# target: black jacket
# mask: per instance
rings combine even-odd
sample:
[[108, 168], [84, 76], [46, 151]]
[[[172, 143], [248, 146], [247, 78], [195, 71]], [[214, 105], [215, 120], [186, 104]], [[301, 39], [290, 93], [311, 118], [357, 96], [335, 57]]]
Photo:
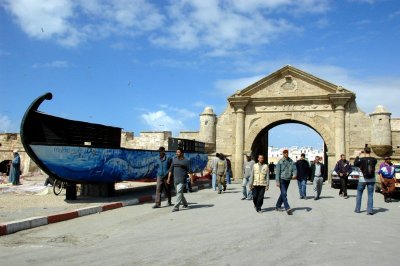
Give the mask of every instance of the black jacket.
[[297, 174], [297, 179], [302, 180], [306, 180], [310, 178], [311, 174], [311, 169], [308, 161], [306, 160], [301, 159], [296, 162]]

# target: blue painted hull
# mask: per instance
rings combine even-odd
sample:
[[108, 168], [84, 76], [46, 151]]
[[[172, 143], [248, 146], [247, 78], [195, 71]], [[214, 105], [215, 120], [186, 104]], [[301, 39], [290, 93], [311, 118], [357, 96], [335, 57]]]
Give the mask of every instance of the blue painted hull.
[[[146, 179], [155, 179], [157, 171], [157, 162], [159, 155], [159, 151], [143, 150], [138, 150], [119, 148], [105, 148], [83, 147], [70, 146], [36, 145], [31, 144], [30, 147], [37, 157], [50, 172], [59, 177], [65, 180], [77, 183], [112, 183], [131, 180], [136, 181]], [[190, 160], [192, 172], [200, 172], [206, 167], [208, 159], [207, 154], [191, 152], [186, 152], [185, 157]], [[176, 152], [166, 152], [168, 157], [174, 157]]]

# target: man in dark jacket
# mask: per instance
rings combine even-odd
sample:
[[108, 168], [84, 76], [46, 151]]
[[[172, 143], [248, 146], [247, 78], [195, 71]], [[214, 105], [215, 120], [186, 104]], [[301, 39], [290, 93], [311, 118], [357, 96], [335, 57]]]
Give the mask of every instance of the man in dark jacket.
[[348, 177], [350, 175], [351, 171], [351, 164], [346, 160], [346, 156], [343, 154], [341, 154], [341, 158], [337, 163], [334, 169], [334, 170], [338, 175], [340, 179], [341, 187], [339, 192], [339, 196], [343, 196], [346, 199], [348, 199], [347, 191], [347, 187]]
[[303, 152], [300, 159], [296, 162], [297, 174], [297, 180], [299, 189], [300, 199], [307, 199], [306, 194], [306, 186], [307, 180], [311, 174], [309, 162], [305, 159], [305, 155]]

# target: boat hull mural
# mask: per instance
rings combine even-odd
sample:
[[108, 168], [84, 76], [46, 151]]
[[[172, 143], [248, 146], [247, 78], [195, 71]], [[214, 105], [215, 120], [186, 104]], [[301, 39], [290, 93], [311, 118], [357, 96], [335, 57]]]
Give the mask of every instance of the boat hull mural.
[[[157, 162], [159, 155], [159, 151], [145, 150], [137, 150], [121, 148], [116, 149], [112, 148], [100, 148], [80, 146], [71, 146], [35, 145], [31, 144], [30, 147], [37, 157], [43, 164], [50, 173], [67, 181], [78, 183], [112, 183], [124, 181], [140, 181], [146, 179], [155, 179], [157, 171]], [[193, 152], [186, 152], [185, 157], [190, 160], [191, 169], [194, 173], [200, 172], [206, 167], [208, 159], [207, 154]], [[166, 156], [175, 157], [175, 152], [168, 151]]]

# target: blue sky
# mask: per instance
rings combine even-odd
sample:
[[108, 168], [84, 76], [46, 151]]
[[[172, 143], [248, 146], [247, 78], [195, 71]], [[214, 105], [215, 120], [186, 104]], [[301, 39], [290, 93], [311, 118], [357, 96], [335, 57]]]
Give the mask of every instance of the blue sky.
[[[68, 0], [0, 0], [0, 89], [2, 101], [0, 105], [0, 132], [19, 132], [19, 124], [27, 106], [38, 96], [47, 91], [53, 92], [53, 100], [42, 105], [41, 110], [61, 117], [120, 127], [137, 135], [140, 131], [171, 130], [175, 135], [181, 130], [199, 130], [199, 114], [210, 105], [219, 116], [227, 106], [227, 97], [288, 64], [356, 93], [359, 108], [368, 114], [379, 104], [383, 104], [392, 113], [392, 117], [400, 117], [399, 99], [400, 83], [400, 1], [396, 0], [218, 0], [129, 1]], [[303, 126], [286, 125], [271, 129], [270, 144], [276, 146], [306, 145], [319, 146], [322, 139], [313, 131]], [[302, 134], [292, 134], [300, 130]]]

